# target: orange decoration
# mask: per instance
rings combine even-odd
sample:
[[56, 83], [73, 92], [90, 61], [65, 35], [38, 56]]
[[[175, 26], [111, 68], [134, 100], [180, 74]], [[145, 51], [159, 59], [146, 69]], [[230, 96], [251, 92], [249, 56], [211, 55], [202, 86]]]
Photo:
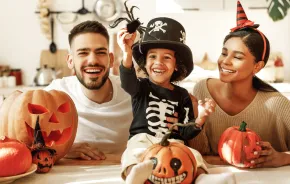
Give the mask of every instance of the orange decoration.
[[32, 157], [30, 151], [25, 144], [20, 142], [16, 140], [10, 139], [4, 136], [0, 138], [0, 177], [4, 177], [13, 176], [25, 173], [31, 167], [32, 161]]
[[34, 140], [34, 129], [36, 122], [37, 116], [39, 116], [39, 123], [43, 138], [45, 142], [45, 146], [56, 151], [55, 161], [56, 161], [65, 156], [73, 144], [76, 134], [78, 121], [77, 110], [71, 98], [65, 92], [54, 90], [49, 91], [41, 90], [33, 90], [25, 92], [16, 91], [9, 96], [3, 103], [0, 110], [0, 136], [7, 136], [11, 138], [16, 139], [27, 144], [30, 148]]
[[149, 178], [145, 183], [174, 183], [187, 184], [191, 183], [195, 180], [197, 171], [197, 167], [196, 160], [189, 148], [182, 144], [177, 142], [170, 142], [167, 140], [169, 136], [165, 135], [160, 144], [155, 144], [149, 147], [144, 153], [141, 161], [148, 160], [152, 160], [154, 164], [152, 173]]
[[224, 131], [224, 132], [221, 136], [218, 146], [218, 151], [221, 158], [230, 164], [236, 166], [236, 167], [247, 168], [251, 166], [250, 162], [251, 160], [259, 157], [258, 155], [254, 155], [254, 151], [262, 150], [261, 149], [261, 147], [255, 143], [261, 141], [261, 138], [253, 131], [247, 128], [246, 127], [247, 124], [243, 121], [239, 128], [238, 126], [230, 127]]

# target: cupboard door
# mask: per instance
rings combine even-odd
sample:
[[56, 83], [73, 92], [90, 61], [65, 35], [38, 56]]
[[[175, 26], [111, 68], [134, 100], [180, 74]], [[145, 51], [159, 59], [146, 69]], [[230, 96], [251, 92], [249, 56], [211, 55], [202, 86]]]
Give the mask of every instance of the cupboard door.
[[[269, 2], [266, 0], [243, 0], [241, 1], [240, 1], [244, 9], [266, 9], [268, 6]], [[236, 10], [237, 6], [237, 1], [235, 0], [224, 0], [224, 9], [227, 10]]]
[[[199, 10], [204, 11], [209, 11], [222, 10], [223, 8], [223, 0], [156, 0], [156, 8], [158, 9], [163, 7], [165, 9], [169, 7], [174, 7], [183, 9], [185, 11], [195, 11]], [[166, 6], [163, 5], [166, 4]]]

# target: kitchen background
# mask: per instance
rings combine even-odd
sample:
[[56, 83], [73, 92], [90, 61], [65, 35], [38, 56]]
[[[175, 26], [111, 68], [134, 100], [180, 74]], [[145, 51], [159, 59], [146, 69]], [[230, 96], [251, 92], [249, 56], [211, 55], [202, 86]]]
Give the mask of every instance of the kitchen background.
[[[49, 48], [51, 42], [48, 38], [50, 35], [49, 28], [41, 27], [41, 20], [39, 16], [37, 4], [46, 0], [31, 0], [27, 1], [19, 0], [7, 0], [1, 1], [0, 12], [1, 27], [0, 32], [0, 66], [7, 65], [11, 68], [21, 69], [23, 84], [27, 86], [32, 85], [37, 71], [41, 64], [52, 62], [60, 68], [66, 68], [65, 60], [68, 47], [67, 35], [70, 29], [79, 22], [89, 19], [94, 19], [99, 20], [108, 26], [109, 23], [100, 19], [101, 13], [97, 17], [94, 8], [96, 3], [102, 1], [112, 1], [110, 0], [50, 0], [49, 11], [76, 11], [82, 8], [82, 2], [84, 2], [84, 8], [92, 12], [84, 15], [78, 14], [63, 15], [51, 14], [54, 18], [54, 41], [57, 47], [57, 54], [51, 55]], [[187, 35], [187, 40], [186, 42], [193, 52], [193, 58], [195, 63], [208, 62], [207, 66], [199, 65], [203, 68], [213, 65], [213, 70], [221, 51], [223, 39], [230, 29], [236, 25], [236, 0], [132, 0], [128, 0], [128, 6], [137, 5], [140, 9], [134, 9], [135, 17], [139, 17], [145, 26], [151, 18], [158, 16], [168, 16], [178, 20], [184, 25]], [[265, 8], [269, 3], [265, 0], [240, 0], [243, 6], [249, 19], [260, 25], [260, 30], [267, 36], [271, 43], [272, 57], [269, 63], [270, 67], [262, 75], [271, 82], [274, 71], [274, 63], [278, 54], [281, 57], [284, 64], [283, 72], [284, 74], [284, 82], [290, 82], [290, 16], [288, 15], [282, 20], [275, 22], [270, 18]], [[114, 39], [111, 39], [111, 50], [118, 55], [118, 50]], [[121, 25], [114, 29], [108, 29], [113, 38], [116, 31], [126, 23], [124, 21]], [[110, 7], [105, 7], [103, 14], [110, 13]], [[111, 0], [114, 1], [120, 1], [123, 9], [123, 0]], [[66, 69], [62, 69], [63, 74], [68, 74]], [[127, 17], [123, 10], [121, 17]], [[75, 23], [67, 22], [75, 18]], [[191, 79], [199, 75], [190, 75]], [[46, 35], [42, 30], [47, 30]]]

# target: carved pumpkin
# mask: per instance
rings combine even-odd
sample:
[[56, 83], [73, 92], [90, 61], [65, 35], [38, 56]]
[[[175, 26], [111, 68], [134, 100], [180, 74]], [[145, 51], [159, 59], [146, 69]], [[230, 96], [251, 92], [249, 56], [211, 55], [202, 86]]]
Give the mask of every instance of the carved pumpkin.
[[161, 143], [150, 146], [144, 153], [141, 161], [148, 160], [152, 160], [154, 164], [152, 173], [149, 178], [145, 183], [171, 183], [188, 184], [193, 182], [196, 176], [197, 170], [196, 161], [194, 156], [188, 147], [180, 143], [176, 142], [171, 142], [171, 143], [167, 140], [170, 135], [171, 131], [170, 129], [170, 133], [164, 136]]
[[39, 173], [45, 173], [49, 172], [52, 167], [53, 167], [54, 163], [54, 154], [55, 154], [54, 150], [48, 149], [44, 149], [40, 150], [37, 150], [32, 152], [33, 158], [33, 163], [37, 164], [37, 168], [36, 172]]
[[16, 140], [8, 139], [9, 138], [2, 136], [4, 137], [0, 137], [0, 177], [4, 177], [18, 175], [24, 173], [31, 167], [32, 161], [32, 157], [30, 151], [25, 144], [20, 142]]
[[0, 136], [3, 135], [13, 138], [25, 143], [30, 146], [31, 146], [34, 139], [34, 129], [37, 116], [39, 116], [39, 122], [44, 140], [45, 140], [45, 145], [57, 151], [56, 161], [63, 157], [68, 152], [74, 141], [76, 135], [78, 119], [76, 108], [71, 98], [65, 92], [54, 90], [49, 91], [41, 90], [29, 90], [31, 91], [24, 92], [16, 91], [5, 100], [2, 105], [0, 111]]
[[243, 121], [239, 128], [238, 126], [230, 127], [223, 132], [219, 141], [218, 147], [218, 151], [221, 158], [230, 164], [235, 166], [237, 167], [246, 168], [251, 166], [250, 162], [251, 160], [259, 157], [258, 155], [254, 155], [254, 151], [262, 150], [261, 149], [261, 147], [255, 143], [261, 141], [261, 139], [255, 132], [250, 129], [246, 128], [247, 124]]

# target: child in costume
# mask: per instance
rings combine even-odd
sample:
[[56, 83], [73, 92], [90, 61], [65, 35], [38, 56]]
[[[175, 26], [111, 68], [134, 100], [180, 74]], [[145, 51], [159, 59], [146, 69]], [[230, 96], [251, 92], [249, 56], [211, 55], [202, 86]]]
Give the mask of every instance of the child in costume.
[[[171, 138], [171, 141], [185, 143], [196, 136], [201, 130], [207, 116], [214, 111], [215, 106], [215, 102], [207, 98], [205, 104], [200, 104], [201, 109], [195, 121], [191, 98], [186, 89], [176, 85], [172, 82], [180, 81], [189, 75], [193, 69], [192, 53], [189, 47], [185, 43], [186, 36], [185, 30], [181, 24], [175, 20], [165, 17], [158, 17], [149, 21], [147, 28], [140, 43], [133, 44], [136, 37], [136, 33], [131, 34], [125, 29], [120, 30], [117, 37], [119, 45], [123, 52], [123, 60], [120, 66], [121, 87], [131, 95], [133, 111], [133, 121], [130, 128], [130, 134], [126, 149], [122, 156], [122, 176], [124, 180], [127, 176], [126, 183], [142, 183], [152, 171], [152, 162], [148, 161], [139, 163], [138, 158], [138, 152], [143, 151], [154, 143], [159, 143], [161, 139], [172, 125], [167, 121], [166, 117], [173, 116], [178, 112], [178, 122], [185, 124], [192, 122], [189, 126], [176, 128]], [[137, 78], [133, 64], [132, 55], [139, 66], [147, 73], [148, 78]], [[191, 149], [197, 161], [197, 167], [206, 171], [207, 169], [200, 154], [196, 150]], [[131, 171], [132, 165], [134, 169]]]

